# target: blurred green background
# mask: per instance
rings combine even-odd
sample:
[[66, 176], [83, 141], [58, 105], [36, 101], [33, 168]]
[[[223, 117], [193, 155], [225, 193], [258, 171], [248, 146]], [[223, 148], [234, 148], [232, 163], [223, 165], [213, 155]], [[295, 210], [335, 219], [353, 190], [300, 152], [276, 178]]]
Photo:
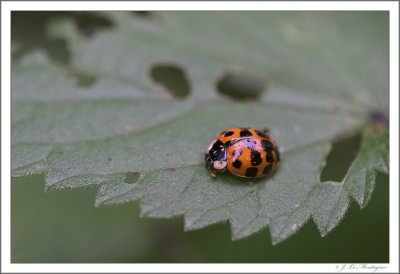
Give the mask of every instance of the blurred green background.
[[14, 263], [81, 263], [85, 262], [100, 263], [133, 263], [204, 262], [217, 263], [274, 262], [278, 263], [297, 262], [331, 263], [340, 262], [358, 262], [381, 263], [388, 262], [389, 255], [388, 220], [388, 175], [379, 175], [377, 185], [369, 205], [362, 211], [353, 203], [344, 219], [335, 230], [322, 239], [314, 224], [309, 221], [297, 234], [282, 243], [272, 247], [268, 229], [249, 238], [237, 241], [230, 241], [230, 229], [228, 224], [219, 224], [196, 231], [183, 232], [183, 218], [167, 219], [158, 219], [140, 218], [138, 203], [125, 204], [113, 207], [94, 208], [95, 189], [78, 189], [70, 191], [44, 192], [43, 188], [44, 184], [42, 175], [12, 179], [12, 242], [11, 256]]
[[[246, 239], [231, 242], [229, 224], [219, 224], [196, 231], [183, 232], [183, 217], [159, 220], [140, 217], [138, 202], [118, 206], [95, 208], [94, 203], [96, 187], [85, 188], [68, 191], [44, 192], [44, 176], [33, 176], [21, 178], [12, 178], [12, 213], [11, 257], [13, 263], [165, 263], [169, 262], [254, 263], [384, 263], [389, 261], [389, 182], [387, 174], [379, 174], [375, 191], [368, 206], [363, 211], [353, 202], [347, 214], [338, 227], [322, 239], [314, 224], [310, 221], [296, 234], [283, 243], [272, 246], [268, 230], [263, 230], [259, 233]], [[84, 13], [47, 12], [12, 12], [12, 49], [13, 61], [35, 49], [44, 49], [55, 63], [68, 63], [69, 57], [65, 41], [48, 37], [45, 33], [45, 25], [51, 17], [66, 16], [74, 18], [81, 31], [89, 37], [104, 28], [112, 28], [112, 23], [101, 17]], [[357, 150], [359, 139], [355, 137], [338, 143], [329, 157], [327, 166], [322, 175], [323, 180], [340, 180], [345, 174], [347, 167]], [[132, 13], [133, 16], [152, 16], [146, 13]]]

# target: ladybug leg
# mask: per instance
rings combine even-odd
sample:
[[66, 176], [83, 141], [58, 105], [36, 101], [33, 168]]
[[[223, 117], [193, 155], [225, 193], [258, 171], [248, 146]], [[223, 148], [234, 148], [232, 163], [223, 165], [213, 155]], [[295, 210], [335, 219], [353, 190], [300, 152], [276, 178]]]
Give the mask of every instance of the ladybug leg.
[[206, 160], [206, 166], [209, 171], [211, 175], [211, 176], [215, 178], [217, 175], [217, 173], [215, 169], [214, 172], [211, 168], [210, 163], [207, 162], [207, 158], [209, 154], [207, 153], [205, 153], [203, 154]]
[[211, 176], [214, 178], [217, 176], [217, 172], [216, 171], [212, 171], [210, 167], [210, 166], [207, 165], [207, 167], [209, 171]]

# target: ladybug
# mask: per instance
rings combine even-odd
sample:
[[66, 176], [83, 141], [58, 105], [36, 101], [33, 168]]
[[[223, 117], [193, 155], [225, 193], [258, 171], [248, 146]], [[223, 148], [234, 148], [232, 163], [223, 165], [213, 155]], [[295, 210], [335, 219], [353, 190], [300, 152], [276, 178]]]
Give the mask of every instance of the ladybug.
[[216, 177], [217, 173], [223, 172], [227, 170], [236, 176], [250, 178], [258, 178], [273, 173], [278, 167], [280, 160], [280, 154], [275, 140], [271, 138], [267, 129], [261, 130], [253, 128], [232, 128], [222, 132], [209, 146], [205, 157], [206, 165], [210, 172], [212, 177]]

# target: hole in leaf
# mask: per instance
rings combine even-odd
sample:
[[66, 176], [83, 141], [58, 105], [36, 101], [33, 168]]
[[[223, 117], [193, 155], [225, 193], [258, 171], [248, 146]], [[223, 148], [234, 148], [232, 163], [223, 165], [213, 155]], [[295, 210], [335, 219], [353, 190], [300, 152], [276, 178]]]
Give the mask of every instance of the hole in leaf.
[[153, 80], [158, 83], [165, 87], [172, 96], [176, 98], [183, 98], [187, 97], [190, 93], [190, 88], [188, 79], [183, 69], [178, 66], [174, 65], [164, 64], [159, 64], [151, 68], [150, 74]]
[[132, 184], [136, 183], [138, 179], [140, 174], [136, 172], [128, 172], [124, 175], [126, 175], [126, 177], [124, 181], [124, 182], [128, 184]]
[[238, 73], [227, 73], [217, 81], [217, 88], [218, 92], [233, 99], [242, 101], [258, 99], [266, 89], [266, 81], [259, 77], [253, 75]]
[[113, 23], [107, 18], [103, 16], [90, 12], [74, 12], [73, 16], [75, 20], [79, 30], [86, 36], [92, 36], [97, 32], [100, 30], [104, 29], [108, 29], [112, 27], [113, 27]]
[[45, 33], [46, 25], [51, 18], [64, 14], [66, 12], [58, 12], [54, 11], [50, 12], [34, 11], [12, 11], [11, 16], [11, 37], [12, 43], [18, 43], [19, 48], [13, 52], [12, 57], [13, 62], [19, 59], [30, 52], [38, 49], [43, 50], [47, 53], [50, 59], [58, 63], [68, 63], [70, 56], [65, 39], [63, 39], [50, 37]]
[[348, 171], [352, 163], [356, 157], [359, 151], [361, 143], [361, 134], [356, 134], [356, 135], [341, 139], [337, 141], [332, 144], [332, 148], [328, 155], [326, 159], [326, 164], [321, 173], [320, 178], [321, 182], [333, 181], [338, 182], [342, 182]]
[[131, 14], [134, 16], [146, 19], [148, 19], [154, 16], [154, 12], [150, 11], [131, 11]]
[[15, 42], [20, 45], [19, 49], [13, 52], [11, 60], [16, 61], [24, 55], [33, 50], [40, 49], [44, 50], [49, 55], [50, 59], [58, 63], [66, 64], [69, 63], [70, 57], [70, 53], [68, 49], [67, 43], [64, 39], [51, 37], [45, 32], [47, 24], [54, 18], [72, 18], [75, 22], [80, 32], [86, 36], [90, 36], [101, 29], [113, 27], [113, 23], [107, 18], [92, 12], [49, 11], [12, 11], [11, 18], [11, 38], [13, 43]]
[[98, 79], [94, 76], [86, 74], [78, 74], [77, 77], [77, 85], [81, 87], [89, 87], [95, 84], [97, 80]]
[[89, 87], [93, 85], [97, 82], [97, 77], [88, 73], [80, 71], [68, 70], [67, 68], [67, 72], [76, 79], [76, 85], [80, 87]]

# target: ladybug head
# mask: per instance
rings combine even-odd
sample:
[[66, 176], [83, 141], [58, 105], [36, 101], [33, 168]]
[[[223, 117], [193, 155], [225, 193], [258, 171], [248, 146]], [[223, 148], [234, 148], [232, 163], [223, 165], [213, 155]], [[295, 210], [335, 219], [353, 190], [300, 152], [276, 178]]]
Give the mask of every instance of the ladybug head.
[[211, 177], [216, 177], [217, 172], [224, 172], [226, 169], [227, 164], [227, 160], [225, 148], [224, 144], [219, 140], [217, 139], [212, 142], [208, 147], [208, 151], [205, 156], [205, 159], [207, 167], [211, 173]]
[[213, 160], [210, 155], [211, 154], [206, 154], [205, 157], [207, 168], [208, 168], [210, 172], [212, 177], [216, 177], [217, 173], [219, 172], [223, 172], [226, 170], [227, 162], [225, 159], [221, 159]]

